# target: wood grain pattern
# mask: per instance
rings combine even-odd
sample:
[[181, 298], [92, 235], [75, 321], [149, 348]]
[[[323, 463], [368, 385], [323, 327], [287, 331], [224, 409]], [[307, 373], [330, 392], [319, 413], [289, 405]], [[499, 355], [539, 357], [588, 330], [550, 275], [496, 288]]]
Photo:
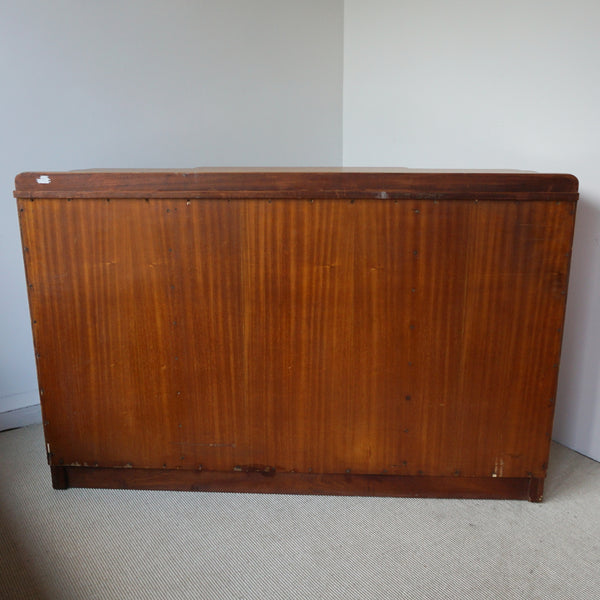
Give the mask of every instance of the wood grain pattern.
[[[254, 190], [301, 189], [297, 198], [226, 198], [226, 189], [248, 184], [246, 172], [226, 185], [230, 173], [215, 174], [215, 198], [176, 197], [106, 199], [116, 189], [130, 189], [132, 173], [90, 174], [112, 184], [101, 197], [29, 198], [27, 189], [17, 192], [46, 436], [52, 468], [69, 467], [67, 481], [89, 484], [94, 476], [109, 484], [111, 468], [145, 488], [143, 469], [179, 490], [198, 485], [191, 473], [202, 473], [202, 490], [223, 484], [228, 489], [262, 491], [245, 476], [277, 474], [277, 485], [311, 493], [313, 483], [291, 484], [294, 475], [306, 482], [328, 474], [333, 491], [345, 482], [350, 493], [429, 494], [468, 496], [473, 485], [478, 497], [540, 497], [546, 473], [561, 344], [576, 196], [571, 176], [524, 176], [528, 183], [514, 187], [514, 175], [505, 175], [508, 192], [501, 192], [501, 175], [452, 175], [412, 174], [393, 173], [395, 187], [406, 199], [360, 197], [361, 174], [317, 173], [302, 186], [300, 173], [257, 175]], [[385, 485], [368, 483], [357, 476], [391, 477]], [[427, 177], [432, 188], [441, 199], [425, 199]], [[331, 178], [315, 194], [315, 175]], [[490, 483], [487, 496], [481, 483], [501, 479], [520, 483]], [[472, 200], [471, 196], [495, 193], [493, 201]], [[468, 197], [459, 200], [459, 179]]]

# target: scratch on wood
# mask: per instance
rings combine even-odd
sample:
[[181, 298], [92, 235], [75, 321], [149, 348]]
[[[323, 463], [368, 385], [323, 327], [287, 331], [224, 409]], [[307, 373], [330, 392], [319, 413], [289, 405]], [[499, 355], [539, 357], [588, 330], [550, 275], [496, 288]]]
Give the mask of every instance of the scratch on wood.
[[494, 471], [492, 474], [492, 477], [502, 477], [503, 475], [504, 461], [501, 457], [497, 457], [495, 462]]

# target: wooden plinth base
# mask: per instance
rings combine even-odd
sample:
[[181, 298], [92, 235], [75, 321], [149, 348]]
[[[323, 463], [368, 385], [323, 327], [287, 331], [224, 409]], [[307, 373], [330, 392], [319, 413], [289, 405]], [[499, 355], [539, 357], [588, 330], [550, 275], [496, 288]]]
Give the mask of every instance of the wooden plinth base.
[[167, 490], [257, 493], [401, 497], [459, 498], [472, 499], [514, 499], [538, 502], [542, 501], [544, 478], [445, 477], [344, 474], [225, 472], [210, 472], [183, 470], [151, 469], [125, 469], [51, 466], [53, 487], [58, 490], [73, 487], [121, 489]]

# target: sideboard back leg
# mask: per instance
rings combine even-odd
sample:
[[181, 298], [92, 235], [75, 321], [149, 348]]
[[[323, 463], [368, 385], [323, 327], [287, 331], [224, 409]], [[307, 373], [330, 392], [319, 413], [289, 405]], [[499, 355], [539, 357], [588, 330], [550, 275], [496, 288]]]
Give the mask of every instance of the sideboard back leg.
[[54, 489], [59, 489], [63, 490], [69, 488], [68, 481], [67, 472], [65, 467], [59, 466], [51, 466], [51, 473], [52, 485]]
[[545, 479], [543, 478], [531, 478], [529, 485], [529, 491], [528, 500], [531, 502], [535, 502], [537, 503], [542, 502], [543, 496], [544, 483]]

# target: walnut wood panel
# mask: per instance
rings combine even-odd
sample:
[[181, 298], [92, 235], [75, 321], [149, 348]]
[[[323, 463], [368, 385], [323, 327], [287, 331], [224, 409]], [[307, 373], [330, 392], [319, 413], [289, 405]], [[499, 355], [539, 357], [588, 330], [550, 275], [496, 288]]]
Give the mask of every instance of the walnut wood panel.
[[[262, 491], [243, 474], [278, 475], [278, 484], [310, 493], [312, 484], [289, 484], [290, 477], [331, 475], [331, 493], [345, 482], [348, 492], [400, 495], [421, 493], [438, 494], [429, 479], [437, 477], [448, 495], [487, 497], [540, 497], [547, 466], [563, 324], [575, 206], [572, 187], [570, 201], [521, 201], [497, 199], [493, 201], [373, 198], [224, 198], [51, 198], [18, 200], [49, 461], [53, 468], [68, 467], [72, 486], [96, 476], [108, 485], [110, 468], [144, 488], [144, 469], [178, 489], [212, 489], [225, 480], [230, 489]], [[487, 479], [522, 479], [524, 483], [491, 484], [486, 493], [477, 487]], [[381, 484], [368, 484], [357, 476], [395, 476]], [[529, 480], [539, 482], [539, 494], [530, 492]], [[189, 477], [202, 472], [200, 483]]]

